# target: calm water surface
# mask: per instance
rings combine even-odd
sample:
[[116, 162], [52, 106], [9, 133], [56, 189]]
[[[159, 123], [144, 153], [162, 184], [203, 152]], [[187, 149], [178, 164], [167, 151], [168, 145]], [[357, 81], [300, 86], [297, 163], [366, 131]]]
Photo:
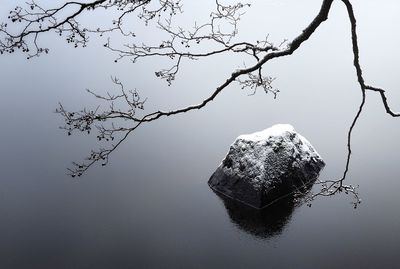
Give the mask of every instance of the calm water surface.
[[[278, 78], [275, 85], [281, 92], [277, 100], [262, 93], [249, 97], [236, 86], [231, 87], [204, 110], [162, 120], [138, 130], [112, 157], [110, 165], [104, 168], [96, 167], [78, 181], [65, 176], [65, 170], [71, 160], [78, 160], [92, 148], [99, 146], [93, 137], [79, 136], [68, 137], [56, 127], [63, 123], [54, 112], [59, 100], [72, 109], [97, 106], [97, 102], [83, 92], [85, 88], [108, 90], [112, 87], [108, 75], [117, 75], [130, 87], [137, 87], [149, 100], [146, 110], [175, 107], [200, 101], [235, 68], [242, 65], [242, 58], [217, 58], [188, 67], [174, 88], [169, 89], [152, 77], [155, 62], [136, 67], [128, 63], [111, 64], [114, 56], [95, 46], [86, 50], [73, 50], [58, 40], [49, 38], [54, 46], [51, 56], [27, 61], [20, 55], [0, 57], [0, 124], [0, 268], [97, 268], [374, 268], [394, 268], [400, 261], [400, 209], [399, 152], [400, 122], [385, 115], [377, 95], [369, 94], [366, 107], [354, 134], [353, 155], [348, 181], [358, 185], [364, 203], [355, 211], [346, 196], [316, 200], [311, 207], [294, 207], [288, 204], [261, 213], [243, 209], [237, 204], [222, 200], [207, 187], [208, 178], [219, 164], [236, 136], [266, 128], [276, 123], [290, 123], [313, 144], [327, 163], [321, 178], [336, 178], [340, 176], [345, 162], [347, 129], [360, 101], [360, 95], [353, 68], [348, 25], [342, 4], [336, 3], [332, 9], [331, 18], [299, 52], [292, 57], [274, 62], [265, 70]], [[359, 22], [361, 54], [366, 79], [386, 88], [394, 109], [400, 110], [400, 97], [398, 77], [400, 57], [390, 52], [397, 50], [400, 3], [395, 2], [355, 1]], [[310, 20], [319, 6], [319, 1], [272, 1], [247, 15], [252, 19], [244, 22], [244, 36], [266, 32], [253, 25], [264, 19], [272, 25], [267, 30], [278, 40], [296, 35]], [[1, 3], [1, 15], [12, 5]], [[286, 11], [276, 16], [282, 8]], [[214, 70], [210, 75], [210, 65]]]

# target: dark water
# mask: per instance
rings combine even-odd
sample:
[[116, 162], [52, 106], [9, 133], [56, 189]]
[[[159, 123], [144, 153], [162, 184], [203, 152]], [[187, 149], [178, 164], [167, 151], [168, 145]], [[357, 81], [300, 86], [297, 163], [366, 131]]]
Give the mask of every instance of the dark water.
[[[341, 176], [346, 154], [346, 133], [361, 98], [352, 65], [348, 24], [341, 4], [335, 4], [330, 19], [302, 49], [292, 57], [272, 63], [266, 70], [278, 78], [275, 85], [282, 91], [277, 100], [261, 93], [250, 98], [236, 86], [231, 87], [204, 110], [162, 120], [138, 130], [113, 156], [110, 165], [104, 168], [96, 167], [78, 181], [65, 176], [65, 169], [72, 160], [77, 160], [97, 145], [94, 137], [78, 136], [66, 137], [57, 127], [63, 122], [53, 112], [60, 100], [69, 108], [78, 109], [85, 105], [96, 106], [97, 102], [83, 92], [85, 88], [107, 90], [112, 87], [107, 76], [116, 74], [131, 87], [136, 87], [149, 97], [148, 110], [195, 103], [208, 94], [232, 69], [242, 64], [242, 59], [216, 59], [218, 64], [210, 74], [210, 60], [185, 70], [175, 88], [168, 89], [151, 76], [155, 62], [137, 68], [128, 63], [112, 65], [113, 56], [96, 47], [74, 51], [55, 38], [53, 55], [27, 62], [20, 54], [0, 58], [0, 124], [0, 268], [284, 268], [394, 268], [400, 261], [400, 211], [399, 184], [400, 121], [390, 118], [385, 114], [377, 95], [369, 94], [365, 110], [354, 133], [353, 156], [348, 181], [360, 185], [359, 191], [364, 202], [355, 211], [345, 195], [315, 201], [310, 209], [306, 206], [296, 207], [287, 203], [260, 213], [223, 200], [209, 189], [206, 182], [224, 156], [236, 136], [265, 128], [277, 123], [290, 123], [314, 145], [327, 164], [321, 178], [336, 178]], [[392, 1], [378, 5], [368, 1], [356, 5], [359, 16], [361, 56], [366, 78], [387, 89], [392, 107], [400, 109], [398, 73], [400, 59], [398, 54], [393, 54], [399, 41], [396, 32], [398, 4]], [[274, 35], [284, 32], [288, 38], [297, 33], [310, 19], [319, 6], [318, 0], [304, 5], [273, 1], [268, 11], [273, 14], [283, 5], [287, 11], [280, 18], [270, 17], [281, 23]]]

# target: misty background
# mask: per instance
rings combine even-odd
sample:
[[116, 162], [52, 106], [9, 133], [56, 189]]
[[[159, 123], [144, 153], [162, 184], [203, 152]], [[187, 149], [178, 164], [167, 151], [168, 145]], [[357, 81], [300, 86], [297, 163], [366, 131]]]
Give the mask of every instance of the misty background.
[[[261, 130], [277, 123], [289, 123], [312, 143], [327, 164], [321, 175], [322, 179], [341, 177], [345, 165], [347, 132], [361, 101], [361, 94], [352, 61], [350, 25], [344, 5], [337, 0], [332, 7], [329, 18], [292, 56], [273, 60], [264, 67], [264, 73], [277, 78], [273, 84], [280, 92], [276, 99], [260, 90], [254, 97], [234, 83], [202, 110], [162, 119], [141, 127], [131, 135], [111, 157], [109, 166], [91, 168], [85, 176], [76, 180], [66, 176], [66, 169], [72, 161], [79, 161], [99, 145], [95, 136], [75, 135], [69, 137], [57, 127], [63, 124], [62, 118], [54, 112], [59, 101], [69, 110], [96, 107], [100, 102], [85, 92], [86, 87], [101, 93], [115, 89], [109, 76], [116, 76], [129, 88], [136, 88], [143, 97], [148, 97], [144, 111], [166, 110], [198, 103], [212, 93], [236, 68], [243, 67], [243, 58], [239, 55], [218, 56], [193, 62], [185, 61], [172, 87], [154, 77], [154, 72], [168, 65], [157, 59], [148, 59], [132, 65], [129, 61], [113, 62], [116, 56], [102, 46], [101, 42], [94, 37], [86, 49], [75, 49], [55, 34], [45, 34], [40, 41], [51, 49], [49, 55], [30, 60], [20, 53], [0, 56], [0, 173], [0, 268], [198, 268], [247, 267], [298, 268], [388, 267], [399, 262], [397, 251], [400, 245], [399, 176], [400, 122], [386, 114], [378, 94], [368, 91], [366, 105], [353, 134], [353, 153], [347, 183], [358, 184], [363, 203], [355, 211], [345, 195], [316, 200], [311, 208], [304, 206], [296, 209], [281, 234], [267, 238], [260, 238], [248, 233], [231, 221], [222, 202], [207, 186], [207, 181], [227, 152], [230, 145], [238, 135]], [[397, 52], [399, 42], [400, 8], [398, 1], [364, 1], [353, 1], [357, 18], [361, 63], [367, 84], [385, 88], [392, 110], [400, 111], [400, 97], [398, 75], [400, 56]], [[251, 41], [262, 39], [269, 33], [270, 40], [278, 44], [285, 38], [290, 40], [301, 32], [319, 11], [321, 1], [270, 0], [253, 2], [239, 24], [239, 37]], [[204, 22], [214, 6], [214, 1], [183, 1], [185, 13], [180, 19], [183, 25], [191, 26], [195, 20]], [[8, 11], [24, 1], [1, 1], [0, 18], [5, 22]], [[157, 40], [157, 33], [147, 27], [139, 27], [138, 36], [150, 41]], [[40, 1], [46, 7], [56, 1]], [[100, 17], [92, 17], [87, 22], [96, 22]]]

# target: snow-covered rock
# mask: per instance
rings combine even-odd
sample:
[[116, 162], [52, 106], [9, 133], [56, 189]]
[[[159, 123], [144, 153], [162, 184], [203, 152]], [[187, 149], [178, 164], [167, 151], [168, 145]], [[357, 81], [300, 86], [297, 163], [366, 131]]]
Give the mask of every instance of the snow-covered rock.
[[285, 124], [278, 124], [262, 131], [251, 134], [239, 136], [231, 146], [227, 155], [211, 177], [208, 183], [213, 190], [231, 198], [256, 208], [262, 208], [275, 201], [283, 196], [287, 196], [297, 190], [305, 191], [309, 189], [318, 177], [320, 171], [325, 165], [321, 157], [313, 147], [304, 137], [297, 133], [291, 125]]

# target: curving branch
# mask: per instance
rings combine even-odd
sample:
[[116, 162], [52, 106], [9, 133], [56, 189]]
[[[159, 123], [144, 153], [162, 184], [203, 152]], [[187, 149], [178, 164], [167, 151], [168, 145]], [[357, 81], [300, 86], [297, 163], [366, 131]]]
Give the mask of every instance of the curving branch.
[[357, 76], [357, 80], [360, 86], [361, 92], [361, 102], [356, 114], [349, 128], [347, 136], [347, 154], [345, 167], [343, 175], [340, 179], [334, 180], [328, 180], [317, 182], [317, 184], [321, 184], [322, 186], [321, 190], [316, 193], [312, 194], [307, 198], [310, 202], [318, 196], [330, 196], [334, 195], [339, 192], [344, 192], [347, 194], [351, 193], [353, 196], [353, 204], [355, 208], [360, 202], [361, 204], [361, 200], [356, 190], [356, 187], [352, 185], [344, 185], [343, 183], [346, 178], [349, 168], [351, 157], [352, 152], [351, 143], [352, 134], [355, 126], [363, 110], [365, 104], [366, 98], [366, 94], [365, 92], [366, 88], [359, 59], [359, 50], [357, 32], [357, 24], [352, 5], [348, 0], [340, 0], [345, 4], [348, 14], [351, 26], [352, 52], [353, 50], [353, 64], [355, 68]]
[[400, 114], [393, 112], [389, 107], [384, 90], [376, 87], [366, 85], [364, 79], [360, 61], [359, 49], [357, 33], [357, 21], [355, 16], [353, 7], [350, 0], [341, 0], [346, 7], [351, 26], [351, 33], [353, 57], [353, 64], [355, 68], [357, 77], [361, 92], [361, 103], [348, 131], [347, 142], [347, 155], [345, 168], [342, 178], [335, 180], [329, 180], [321, 181], [317, 183], [322, 185], [321, 191], [310, 195], [307, 199], [311, 201], [318, 196], [332, 196], [339, 192], [344, 192], [353, 196], [353, 204], [355, 209], [361, 203], [361, 199], [357, 191], [357, 186], [343, 184], [348, 172], [352, 153], [351, 144], [352, 133], [359, 118], [363, 110], [366, 100], [366, 91], [369, 90], [379, 92], [385, 109], [388, 114], [394, 117], [399, 117]]
[[[92, 152], [87, 161], [79, 164], [74, 163], [74, 168], [69, 170], [72, 177], [80, 176], [90, 168], [94, 164], [98, 161], [104, 161], [105, 165], [107, 163], [110, 155], [128, 136], [132, 132], [144, 123], [152, 122], [163, 117], [167, 117], [188, 112], [193, 110], [197, 110], [202, 108], [212, 101], [226, 88], [231, 84], [236, 81], [242, 84], [246, 84], [245, 87], [256, 83], [255, 87], [262, 86], [266, 92], [269, 91], [270, 83], [272, 79], [259, 78], [255, 80], [240, 81], [239, 77], [247, 75], [254, 79], [252, 72], [259, 70], [265, 63], [273, 59], [285, 56], [290, 55], [302, 45], [313, 33], [323, 21], [327, 20], [329, 11], [333, 0], [325, 0], [318, 14], [308, 27], [284, 49], [278, 50], [273, 50], [269, 52], [254, 65], [250, 67], [237, 70], [232, 73], [208, 98], [204, 99], [201, 103], [169, 111], [157, 111], [147, 114], [140, 118], [123, 113], [119, 110], [116, 110], [112, 107], [109, 112], [102, 112], [98, 114], [92, 112], [70, 113], [66, 112], [62, 106], [56, 111], [62, 114], [66, 120], [68, 126], [74, 126], [72, 130], [67, 127], [69, 134], [74, 129], [80, 130], [81, 124], [73, 125], [77, 122], [85, 122], [83, 131], [87, 131], [85, 126], [90, 126], [98, 122], [103, 122], [118, 117], [124, 119], [128, 119], [136, 123], [132, 127], [126, 128], [114, 127], [114, 132], [107, 131], [113, 134], [119, 132], [125, 133], [116, 144], [112, 144], [110, 148], [106, 149], [101, 149], [96, 152]], [[115, 101], [114, 97], [109, 95], [108, 101]], [[101, 132], [101, 138], [104, 138], [105, 132]], [[106, 100], [108, 99], [100, 96], [100, 99]], [[109, 136], [108, 139], [115, 138]]]

